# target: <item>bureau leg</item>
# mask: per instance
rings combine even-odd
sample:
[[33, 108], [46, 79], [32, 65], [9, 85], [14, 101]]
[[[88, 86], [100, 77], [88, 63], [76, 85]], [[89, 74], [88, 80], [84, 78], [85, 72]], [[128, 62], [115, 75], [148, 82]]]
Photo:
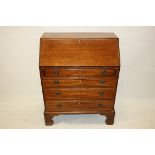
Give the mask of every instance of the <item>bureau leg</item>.
[[55, 116], [48, 113], [44, 113], [45, 124], [48, 126], [51, 125], [55, 124], [53, 123], [55, 122], [51, 119]]
[[106, 121], [105, 121], [107, 125], [113, 125], [114, 121], [115, 113], [115, 111], [112, 111], [112, 112], [106, 114]]

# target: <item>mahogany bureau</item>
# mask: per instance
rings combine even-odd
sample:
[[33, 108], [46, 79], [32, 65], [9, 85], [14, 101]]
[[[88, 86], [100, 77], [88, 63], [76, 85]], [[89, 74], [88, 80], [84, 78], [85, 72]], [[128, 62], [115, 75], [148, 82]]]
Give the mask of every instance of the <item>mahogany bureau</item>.
[[40, 57], [39, 64], [41, 81], [44, 103], [45, 107], [44, 116], [46, 125], [53, 125], [53, 116], [61, 114], [100, 114], [106, 116], [106, 124], [111, 125], [114, 123], [115, 112], [114, 107], [115, 100], [118, 80], [120, 67], [119, 40], [117, 36], [113, 33], [44, 33], [40, 39]]

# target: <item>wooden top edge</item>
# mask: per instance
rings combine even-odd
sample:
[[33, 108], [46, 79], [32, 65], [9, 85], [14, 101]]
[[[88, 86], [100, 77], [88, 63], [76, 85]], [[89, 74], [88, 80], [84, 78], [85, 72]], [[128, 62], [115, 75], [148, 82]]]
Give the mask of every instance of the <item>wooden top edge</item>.
[[43, 36], [42, 34], [41, 39], [62, 39], [60, 38], [65, 39], [77, 39], [75, 38], [83, 39], [81, 38], [86, 39], [91, 39], [91, 38], [95, 39], [93, 38], [98, 39], [118, 39], [117, 35], [115, 33], [111, 32], [55, 32], [49, 33], [51, 32], [45, 32], [47, 33], [43, 33]]
[[49, 68], [54, 67], [58, 67], [71, 68], [78, 68], [85, 67], [90, 68], [94, 67], [92, 68], [103, 67], [115, 67], [120, 68], [121, 67], [120, 64], [116, 65], [108, 66], [110, 65], [103, 65], [105, 66], [101, 65], [103, 66], [99, 66], [97, 65], [96, 67], [95, 65], [93, 66], [91, 65], [89, 66], [90, 65], [84, 66], [79, 65], [75, 66], [71, 65], [73, 66], [69, 65], [71, 66], [67, 65], [69, 66], [65, 65], [67, 66], [61, 65], [58, 66], [54, 65], [56, 66], [52, 65], [53, 66], [49, 65], [43, 65], [39, 63], [39, 67], [44, 67], [42, 68], [47, 67]]

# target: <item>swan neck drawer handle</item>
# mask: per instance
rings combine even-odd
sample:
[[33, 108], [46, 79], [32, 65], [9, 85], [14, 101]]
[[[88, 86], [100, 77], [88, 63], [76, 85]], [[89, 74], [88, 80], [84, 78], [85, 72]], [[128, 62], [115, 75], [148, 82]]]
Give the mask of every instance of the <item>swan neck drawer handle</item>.
[[59, 73], [59, 71], [54, 71], [54, 74], [58, 75]]
[[60, 81], [59, 80], [55, 80], [54, 83], [55, 84], [60, 84]]
[[102, 96], [104, 95], [104, 92], [99, 92], [99, 95]]
[[102, 71], [101, 74], [103, 75], [107, 75], [108, 72], [106, 71]]
[[104, 80], [100, 80], [99, 82], [100, 84], [104, 84], [106, 82]]
[[103, 106], [103, 105], [104, 104], [100, 103], [96, 105], [100, 108], [104, 107]]
[[55, 92], [56, 97], [57, 96], [61, 95], [61, 92]]
[[59, 108], [62, 107], [62, 104], [59, 103], [55, 105]]

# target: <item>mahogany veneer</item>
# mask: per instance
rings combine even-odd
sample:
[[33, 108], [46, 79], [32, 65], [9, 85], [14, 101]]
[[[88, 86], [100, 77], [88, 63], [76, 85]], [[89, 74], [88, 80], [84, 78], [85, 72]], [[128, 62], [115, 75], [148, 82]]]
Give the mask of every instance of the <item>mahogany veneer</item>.
[[45, 120], [46, 125], [52, 125], [53, 121], [52, 119], [55, 115], [64, 114], [99, 114], [107, 116], [106, 122], [109, 126], [114, 123], [115, 112], [114, 108], [117, 86], [119, 74], [120, 67], [119, 44], [119, 40], [117, 36], [113, 33], [44, 33], [40, 40], [40, 58], [39, 62], [41, 82], [45, 108], [44, 114]]

